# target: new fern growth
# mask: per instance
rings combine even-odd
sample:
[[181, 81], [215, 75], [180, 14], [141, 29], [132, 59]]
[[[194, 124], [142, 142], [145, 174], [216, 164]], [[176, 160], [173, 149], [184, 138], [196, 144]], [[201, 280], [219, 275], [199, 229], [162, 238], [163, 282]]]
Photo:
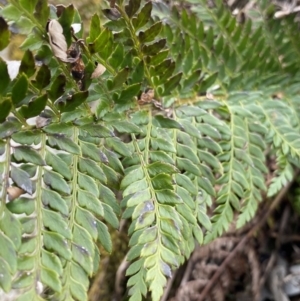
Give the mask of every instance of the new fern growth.
[[[11, 62], [0, 59], [0, 170], [1, 174], [0, 233], [0, 287], [5, 293], [19, 288], [22, 293], [16, 300], [86, 300], [90, 279], [99, 269], [100, 249], [112, 252], [111, 228], [118, 229], [120, 219], [128, 220], [129, 242], [127, 260], [131, 263], [126, 271], [129, 301], [142, 300], [150, 291], [152, 301], [160, 300], [167, 282], [174, 270], [190, 257], [197, 243], [202, 244], [221, 236], [233, 222], [240, 228], [254, 217], [263, 193], [273, 196], [293, 177], [300, 158], [299, 76], [300, 46], [293, 15], [277, 20], [272, 18], [272, 8], [267, 1], [261, 0], [255, 10], [260, 22], [252, 22], [250, 17], [243, 23], [238, 22], [221, 0], [214, 1], [213, 7], [201, 0], [190, 9], [168, 6], [162, 2], [136, 0], [122, 1], [92, 17], [89, 30], [83, 30], [80, 14], [72, 4], [66, 7], [49, 5], [43, 0], [12, 0], [0, 9], [0, 48], [4, 49], [10, 42], [10, 29], [27, 36], [21, 46], [24, 53], [18, 69]], [[275, 176], [268, 189], [266, 160], [276, 158]]]

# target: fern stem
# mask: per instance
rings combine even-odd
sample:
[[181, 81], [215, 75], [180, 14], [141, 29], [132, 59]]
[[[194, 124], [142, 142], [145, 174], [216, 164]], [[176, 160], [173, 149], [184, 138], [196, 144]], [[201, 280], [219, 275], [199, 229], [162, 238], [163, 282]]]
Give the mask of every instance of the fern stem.
[[148, 164], [149, 156], [150, 139], [151, 133], [151, 128], [150, 124], [152, 123], [152, 117], [151, 110], [149, 110], [148, 113], [149, 120], [149, 124], [147, 128], [147, 134], [145, 144], [145, 153], [144, 155], [145, 163]]
[[36, 94], [41, 95], [41, 93], [42, 91], [36, 88], [31, 81], [28, 81], [30, 87], [32, 91]]
[[[231, 147], [230, 152], [230, 167], [229, 169], [231, 174], [232, 169], [233, 171], [233, 167], [234, 149], [234, 116], [233, 112], [230, 111], [230, 108], [228, 104], [227, 107], [227, 108], [230, 114], [230, 128], [231, 136], [230, 143]], [[233, 176], [234, 175], [230, 174], [229, 181], [228, 185], [231, 187], [232, 185], [232, 180]], [[228, 200], [229, 202], [231, 201], [228, 199], [227, 199], [226, 204]]]
[[[214, 216], [218, 216], [219, 215], [223, 217], [223, 218], [217, 218], [215, 222], [213, 224], [212, 233], [207, 235], [205, 242], [208, 242], [210, 238], [214, 239], [218, 236], [222, 234], [223, 231], [227, 229], [231, 220], [226, 216], [229, 209], [231, 212], [231, 203], [230, 194], [226, 192], [226, 198], [222, 199], [222, 203], [218, 205], [222, 204], [223, 208], [222, 208], [221, 212], [216, 211]], [[227, 186], [229, 191], [232, 191], [232, 185], [233, 175], [232, 171], [234, 170], [233, 166], [234, 152], [235, 145], [234, 144], [234, 116], [233, 112], [230, 111], [230, 109], [229, 105], [224, 102], [224, 103], [228, 110], [230, 115], [230, 130], [231, 134], [230, 143], [230, 158], [228, 170], [228, 181], [225, 185], [223, 182], [222, 186], [226, 185]], [[224, 218], [227, 220], [227, 223], [224, 222]]]
[[[73, 169], [72, 189], [72, 205], [70, 214], [70, 218], [69, 222], [71, 226], [71, 229], [73, 229], [74, 222], [75, 218], [75, 214], [77, 202], [77, 189], [78, 185], [77, 185], [78, 163], [78, 156], [74, 154], [72, 163]], [[79, 141], [78, 137], [79, 133], [79, 129], [76, 127], [74, 127], [73, 137], [73, 141], [77, 144], [75, 145], [79, 145]]]
[[284, 141], [288, 146], [291, 151], [292, 154], [297, 154], [298, 157], [300, 157], [300, 151], [299, 149], [294, 147], [291, 142], [286, 139], [283, 134], [282, 134], [278, 131], [276, 125], [275, 127], [267, 111], [266, 112], [263, 106], [261, 106], [262, 109], [264, 113], [264, 115], [268, 124], [273, 131], [280, 137], [281, 141]]
[[51, 101], [47, 100], [47, 104], [55, 114], [57, 116], [60, 118], [61, 115], [59, 111], [55, 106], [55, 105], [52, 104]]
[[[132, 140], [139, 157], [142, 167], [144, 173], [148, 183], [149, 183], [150, 188], [151, 192], [151, 196], [154, 201], [156, 201], [156, 204], [158, 204], [158, 202], [155, 195], [153, 186], [152, 185], [151, 178], [146, 167], [148, 163], [148, 151], [150, 143], [151, 126], [152, 122], [152, 114], [150, 110], [149, 111], [149, 115], [148, 113], [149, 119], [149, 120], [146, 139], [145, 146], [145, 155], [143, 158], [142, 152], [140, 149], [136, 139], [135, 134], [131, 134]], [[157, 214], [159, 215], [158, 211]], [[154, 207], [157, 208], [157, 207], [158, 206]]]
[[9, 179], [10, 167], [11, 157], [10, 138], [7, 138], [6, 144], [5, 155], [5, 166], [6, 168], [4, 173], [1, 196], [0, 209], [0, 220], [3, 216], [6, 205], [7, 187], [8, 189], [9, 183]]
[[30, 127], [27, 123], [26, 119], [15, 109], [13, 111], [14, 114], [24, 126], [26, 128]]
[[[243, 206], [241, 208], [241, 212], [242, 212], [238, 219], [237, 223], [237, 227], [239, 228], [239, 221], [241, 220], [242, 221], [240, 224], [244, 226], [244, 221], [241, 219], [244, 218], [245, 221], [250, 221], [246, 218], [248, 217], [242, 217], [244, 212], [248, 215], [249, 213], [249, 216], [253, 212], [255, 211], [250, 209], [256, 205], [252, 206], [251, 207], [253, 200], [258, 202], [260, 200], [256, 200], [255, 196], [254, 195], [254, 188], [255, 186], [253, 178], [254, 177], [251, 170], [252, 166], [248, 166], [247, 173], [247, 178], [249, 185], [253, 189], [249, 189], [246, 193], [246, 194], [243, 201], [242, 199]], [[248, 126], [248, 121], [246, 117], [245, 119], [245, 124], [247, 129], [248, 129], [245, 134], [247, 138], [248, 139], [245, 140], [250, 141], [249, 131]], [[251, 157], [251, 155], [249, 147], [246, 149], [248, 156]]]
[[[40, 273], [39, 272], [41, 267], [41, 252], [43, 245], [43, 240], [42, 242], [43, 237], [42, 233], [43, 231], [43, 220], [42, 207], [43, 209], [42, 202], [42, 198], [43, 176], [43, 168], [42, 166], [38, 166], [37, 180], [36, 191], [36, 210], [37, 232], [37, 246], [36, 250], [35, 259], [37, 265], [36, 269], [36, 273]], [[44, 160], [46, 152], [46, 135], [42, 133], [41, 138], [41, 148], [40, 152], [41, 156]], [[37, 274], [36, 277], [38, 280], [41, 276]]]
[[[75, 221], [75, 216], [77, 205], [77, 191], [78, 183], [77, 185], [78, 165], [78, 157], [77, 155], [73, 155], [72, 165], [73, 169], [72, 176], [73, 174], [73, 176], [71, 184], [72, 193], [71, 198], [71, 202], [68, 225], [71, 232], [73, 234], [73, 230]], [[63, 287], [63, 291], [66, 293], [61, 296], [65, 296], [63, 300], [68, 300], [67, 295], [73, 300], [70, 295], [70, 286], [71, 280], [70, 282], [71, 274], [71, 261], [68, 261], [65, 266], [64, 271], [65, 283]], [[76, 144], [77, 146], [79, 143], [79, 139], [78, 137], [79, 133], [79, 129], [76, 127], [74, 127], [73, 136], [73, 140]], [[69, 241], [69, 244], [71, 250], [72, 248], [72, 241]]]
[[[195, 199], [196, 207], [196, 209], [194, 213], [195, 218], [197, 219], [198, 212], [199, 206], [200, 200], [199, 202], [199, 197], [198, 197], [201, 192], [198, 185], [197, 177], [195, 177], [193, 181], [194, 185], [196, 188], [198, 192], [198, 194]], [[192, 149], [197, 156], [197, 152], [198, 140], [196, 137], [193, 137], [194, 144], [192, 145], [191, 146]], [[196, 127], [197, 123], [196, 124], [195, 119], [193, 116], [192, 120], [192, 124]], [[201, 158], [198, 159], [201, 161]]]
[[[159, 211], [159, 203], [155, 194], [155, 190], [152, 184], [151, 178], [149, 174], [146, 165], [147, 167], [148, 162], [146, 162], [140, 149], [136, 138], [134, 134], [131, 135], [133, 142], [134, 146], [136, 150], [141, 163], [142, 168], [148, 184], [149, 184], [150, 191], [151, 195], [151, 199], [154, 203], [155, 216], [155, 220], [157, 228], [157, 237], [156, 239], [158, 243], [157, 254], [158, 252], [157, 257], [161, 258], [160, 252], [160, 248], [159, 248], [162, 244], [162, 238], [160, 233], [162, 232], [160, 223], [158, 222], [162, 219], [161, 218]], [[145, 145], [145, 154], [147, 151], [147, 155], [150, 142], [150, 138], [152, 121], [152, 113], [153, 112], [149, 111], [149, 120]], [[145, 157], [148, 159], [148, 155]]]
[[141, 50], [141, 45], [135, 33], [135, 30], [130, 20], [127, 16], [127, 15], [121, 6], [117, 6], [116, 4], [116, 6], [124, 19], [128, 28], [132, 39], [134, 43], [135, 48], [141, 61], [143, 61], [145, 73], [145, 77], [147, 78], [148, 83], [155, 92], [156, 96], [159, 96], [157, 89], [156, 89], [151, 77], [147, 62], [146, 63], [145, 58]]

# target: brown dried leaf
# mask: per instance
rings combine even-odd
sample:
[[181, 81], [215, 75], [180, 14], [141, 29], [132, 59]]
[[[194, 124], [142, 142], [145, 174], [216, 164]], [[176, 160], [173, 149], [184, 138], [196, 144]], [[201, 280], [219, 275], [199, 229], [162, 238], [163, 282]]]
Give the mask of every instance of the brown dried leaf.
[[67, 53], [67, 45], [65, 37], [63, 34], [63, 29], [59, 22], [54, 19], [49, 22], [48, 29], [49, 41], [53, 52], [55, 56], [64, 62], [68, 62]]
[[97, 78], [103, 74], [106, 70], [105, 66], [104, 66], [101, 64], [99, 62], [96, 68], [92, 74], [91, 77], [91, 79]]
[[18, 187], [14, 186], [11, 186], [7, 188], [8, 197], [9, 201], [12, 201], [17, 198], [22, 194], [26, 192], [22, 189]]

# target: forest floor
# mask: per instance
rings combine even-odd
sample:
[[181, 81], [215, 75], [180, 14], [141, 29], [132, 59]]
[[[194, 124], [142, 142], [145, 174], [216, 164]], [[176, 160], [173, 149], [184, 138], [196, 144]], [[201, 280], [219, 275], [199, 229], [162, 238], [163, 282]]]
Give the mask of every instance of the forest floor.
[[194, 252], [186, 267], [182, 269], [180, 280], [176, 289], [170, 292], [168, 300], [177, 301], [181, 300], [192, 301], [233, 301], [237, 300], [248, 301], [264, 301], [273, 300], [277, 301], [300, 300], [300, 260], [299, 209], [294, 205], [300, 201], [295, 199], [298, 182], [291, 187], [287, 186], [275, 199], [267, 200], [260, 209], [254, 220], [242, 229], [229, 231], [226, 235], [205, 246], [198, 247]]

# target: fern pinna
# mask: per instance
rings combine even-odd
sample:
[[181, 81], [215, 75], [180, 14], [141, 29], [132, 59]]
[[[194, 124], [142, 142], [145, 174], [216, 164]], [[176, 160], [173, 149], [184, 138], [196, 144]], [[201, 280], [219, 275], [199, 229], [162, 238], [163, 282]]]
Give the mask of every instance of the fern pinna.
[[[160, 300], [167, 281], [177, 267], [190, 257], [197, 243], [208, 242], [223, 234], [234, 221], [240, 228], [254, 216], [266, 185], [266, 153], [277, 158], [278, 168], [267, 193], [272, 197], [293, 177], [294, 167], [299, 165], [300, 148], [299, 121], [299, 44], [293, 29], [297, 26], [292, 17], [276, 20], [269, 17], [273, 10], [262, 0], [256, 8], [261, 20], [254, 26], [250, 18], [240, 24], [220, 0], [208, 7], [203, 0], [188, 9], [168, 6], [160, 2], [130, 0], [125, 3], [118, 0], [114, 7], [103, 9], [104, 16], [96, 14], [91, 19], [88, 36], [84, 38], [81, 17], [72, 3], [68, 7], [48, 5], [46, 1], [12, 0], [0, 10], [0, 46], [3, 50], [10, 42], [10, 29], [27, 36], [21, 46], [24, 53], [18, 69], [9, 61], [0, 60], [0, 149], [1, 153], [0, 260], [0, 286], [3, 291], [21, 290], [18, 300], [86, 300], [90, 277], [98, 271], [100, 256], [99, 247], [112, 253], [111, 228], [118, 229], [120, 219], [129, 220], [129, 249], [126, 259], [131, 263], [126, 271], [129, 300], [141, 300], [150, 290], [152, 300]], [[120, 201], [115, 197], [119, 191], [123, 194]]]

